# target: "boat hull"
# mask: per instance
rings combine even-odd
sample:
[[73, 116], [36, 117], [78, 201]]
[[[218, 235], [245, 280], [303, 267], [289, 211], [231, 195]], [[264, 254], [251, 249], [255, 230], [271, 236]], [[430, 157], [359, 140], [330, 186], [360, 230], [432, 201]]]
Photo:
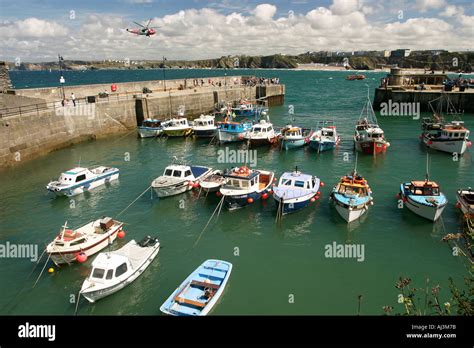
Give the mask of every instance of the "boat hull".
[[417, 215], [431, 221], [435, 221], [438, 220], [444, 210], [446, 204], [439, 206], [431, 206], [425, 205], [415, 201], [408, 196], [403, 196], [405, 197], [404, 204], [408, 209]]
[[180, 183], [162, 187], [153, 187], [154, 190], [156, 194], [159, 198], [162, 198], [177, 195], [188, 191], [192, 189], [192, 188], [187, 181]]
[[385, 142], [381, 142], [369, 141], [361, 142], [357, 141], [356, 140], [355, 145], [356, 150], [365, 154], [372, 155], [376, 155], [378, 154], [385, 153], [389, 145]]
[[218, 138], [220, 143], [237, 142], [243, 141], [245, 132], [227, 132], [220, 130], [218, 130]]
[[[288, 200], [284, 200], [283, 203], [282, 212], [283, 215], [285, 215], [299, 211], [308, 206], [310, 202], [310, 199], [314, 196], [313, 194], [309, 196], [310, 197]], [[273, 197], [277, 208], [277, 210], [280, 205], [280, 197], [279, 197], [274, 194]]]
[[216, 134], [216, 129], [199, 130], [195, 129], [193, 131], [195, 136], [199, 138], [210, 138], [215, 136]]
[[159, 136], [162, 132], [162, 129], [160, 128], [158, 129], [154, 128], [142, 127], [138, 127], [138, 134], [140, 138], [146, 138], [155, 137]]
[[64, 196], [71, 197], [94, 189], [115, 180], [119, 179], [119, 171], [117, 170], [98, 177], [98, 178], [88, 180], [87, 182], [81, 183], [77, 185], [73, 185], [69, 187], [66, 187], [58, 189], [56, 188], [47, 186], [48, 191], [52, 192], [57, 196]]
[[274, 136], [273, 138], [251, 138], [246, 140], [248, 140], [251, 147], [265, 146], [277, 144], [278, 142], [278, 136]]
[[429, 137], [423, 134], [421, 140], [423, 144], [427, 147], [438, 151], [445, 152], [452, 154], [456, 153], [462, 156], [466, 151], [468, 147], [469, 141], [465, 139], [453, 140], [445, 141], [447, 140], [434, 140]]
[[322, 142], [313, 140], [309, 143], [311, 148], [319, 152], [327, 151], [332, 150], [336, 147], [336, 143], [334, 142]]
[[302, 147], [307, 144], [304, 138], [300, 138], [302, 139], [283, 139], [281, 140], [282, 144], [282, 147], [286, 150]]
[[[467, 202], [461, 196], [462, 190], [458, 190], [456, 194], [456, 197], [459, 208], [463, 214], [470, 214], [474, 213], [474, 206], [471, 205]], [[473, 194], [474, 192], [474, 191], [471, 191], [465, 190], [466, 195], [468, 193]]]
[[335, 205], [336, 210], [342, 218], [348, 222], [349, 223], [359, 219], [360, 218], [366, 213], [368, 212], [368, 204], [358, 208], [344, 206], [336, 202]]
[[190, 128], [185, 128], [181, 129], [164, 129], [163, 132], [166, 136], [171, 137], [185, 137], [191, 134], [192, 133], [192, 129]]

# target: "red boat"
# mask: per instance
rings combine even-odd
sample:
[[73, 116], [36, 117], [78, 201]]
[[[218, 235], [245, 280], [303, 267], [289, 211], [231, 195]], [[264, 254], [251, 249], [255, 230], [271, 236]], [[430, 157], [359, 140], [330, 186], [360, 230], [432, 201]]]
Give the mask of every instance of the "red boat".
[[366, 104], [365, 104], [355, 128], [354, 141], [355, 149], [360, 152], [371, 155], [375, 155], [386, 152], [387, 149], [391, 144], [385, 139], [384, 132], [379, 126], [368, 95]]

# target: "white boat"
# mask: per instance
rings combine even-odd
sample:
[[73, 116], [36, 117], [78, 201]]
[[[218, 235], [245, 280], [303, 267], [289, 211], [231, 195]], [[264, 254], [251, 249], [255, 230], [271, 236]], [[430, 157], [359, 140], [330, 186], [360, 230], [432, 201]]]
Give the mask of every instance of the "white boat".
[[176, 195], [190, 190], [197, 185], [209, 175], [211, 174], [212, 168], [201, 166], [190, 166], [182, 164], [172, 164], [165, 168], [163, 175], [153, 180], [151, 186], [159, 197], [166, 197]]
[[200, 186], [203, 190], [203, 191], [207, 193], [211, 192], [215, 192], [219, 190], [220, 188], [225, 182], [226, 181], [221, 170], [214, 170], [207, 177], [200, 181]]
[[160, 244], [157, 238], [148, 236], [138, 243], [134, 240], [132, 240], [118, 250], [101, 253], [96, 257], [92, 263], [92, 268], [90, 274], [87, 279], [83, 282], [80, 293], [83, 296], [91, 303], [110, 295], [120, 290], [132, 282], [140, 276], [152, 262], [158, 253], [160, 248]]
[[329, 150], [333, 150], [340, 142], [340, 137], [337, 133], [336, 127], [333, 121], [321, 121], [316, 132], [314, 132], [310, 138], [310, 142], [309, 143], [311, 148], [315, 149], [318, 153]]
[[461, 210], [463, 214], [473, 214], [474, 212], [474, 189], [473, 191], [470, 187], [466, 189], [459, 189], [456, 194], [457, 202], [456, 206]]
[[436, 150], [453, 154], [463, 155], [472, 144], [469, 140], [470, 131], [464, 127], [464, 121], [452, 121], [451, 123], [433, 122], [427, 119], [424, 119], [422, 124], [423, 132], [420, 137], [423, 144], [427, 147]]
[[215, 117], [211, 115], [201, 115], [199, 118], [195, 119], [192, 128], [193, 132], [196, 137], [214, 137], [217, 131], [217, 127], [214, 122], [215, 122]]
[[190, 125], [189, 124], [187, 119], [183, 117], [178, 117], [180, 118], [174, 118], [168, 121], [165, 127], [163, 128], [163, 132], [166, 136], [171, 137], [184, 137], [189, 135], [192, 133], [192, 129]]
[[142, 122], [142, 126], [137, 127], [140, 138], [156, 137], [160, 135], [161, 134], [163, 130], [163, 126], [161, 121], [156, 119], [146, 119]]
[[70, 197], [93, 189], [97, 187], [118, 179], [119, 175], [119, 169], [110, 167], [99, 166], [90, 169], [81, 167], [77, 167], [69, 170], [61, 174], [58, 180], [50, 182], [46, 187], [48, 191], [52, 192], [59, 196], [66, 196]]
[[163, 313], [176, 316], [205, 316], [211, 311], [216, 304], [223, 293], [231, 274], [232, 268], [232, 264], [228, 262], [220, 260], [211, 260], [206, 261], [187, 277], [183, 282], [171, 295], [163, 304], [160, 309]]
[[448, 202], [444, 194], [440, 190], [439, 185], [435, 182], [427, 180], [423, 181], [413, 181], [400, 184], [400, 195], [406, 207], [414, 213], [422, 217], [431, 221], [435, 221], [438, 220], [445, 208]]
[[123, 223], [115, 220], [109, 217], [105, 217], [91, 222], [77, 229], [67, 229], [67, 222], [63, 227], [56, 238], [46, 246], [46, 251], [50, 256], [52, 261], [57, 265], [71, 263], [77, 260], [77, 256], [81, 253], [85, 254], [86, 258], [98, 252], [112, 243], [116, 238], [118, 233], [122, 231]]
[[253, 125], [249, 131], [245, 133], [244, 138], [248, 142], [250, 146], [272, 145], [278, 143], [281, 133], [274, 130], [272, 123], [268, 122], [265, 120], [260, 120], [260, 122]]

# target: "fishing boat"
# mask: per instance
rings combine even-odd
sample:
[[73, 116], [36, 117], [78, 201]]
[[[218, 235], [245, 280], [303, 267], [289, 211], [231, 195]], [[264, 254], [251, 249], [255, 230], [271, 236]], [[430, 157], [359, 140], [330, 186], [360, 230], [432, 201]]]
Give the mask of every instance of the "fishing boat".
[[287, 150], [300, 147], [307, 145], [312, 134], [312, 130], [310, 129], [292, 126], [293, 125], [287, 125], [286, 127], [282, 128], [281, 133], [280, 142], [281, 140], [281, 147]]
[[250, 147], [260, 146], [267, 145], [273, 145], [278, 143], [280, 135], [280, 132], [276, 132], [273, 127], [272, 123], [261, 119], [259, 123], [253, 125], [249, 131], [245, 133], [244, 138], [248, 143]]
[[138, 278], [152, 262], [158, 254], [160, 247], [159, 239], [148, 236], [138, 243], [133, 239], [118, 250], [100, 253], [93, 261], [91, 271], [89, 275], [82, 285], [80, 293], [83, 296], [91, 303], [110, 295], [120, 290]]
[[89, 168], [78, 167], [71, 169], [61, 174], [58, 180], [49, 182], [45, 189], [59, 196], [64, 196], [71, 197], [93, 189], [117, 179], [119, 176], [119, 169], [110, 167], [100, 166]]
[[241, 123], [235, 122], [226, 122], [228, 121], [218, 124], [218, 137], [219, 143], [223, 143], [243, 141], [245, 133], [252, 128], [252, 122], [245, 122]]
[[190, 125], [189, 124], [187, 119], [183, 117], [178, 117], [180, 118], [174, 118], [168, 121], [168, 122], [167, 126], [163, 128], [163, 132], [166, 136], [171, 137], [184, 137], [189, 135], [192, 133], [192, 129]]
[[349, 81], [358, 80], [363, 80], [367, 77], [364, 75], [360, 74], [356, 74], [354, 75], [348, 75], [346, 76], [346, 80], [351, 80]]
[[463, 214], [474, 214], [474, 189], [473, 191], [470, 187], [466, 189], [461, 189], [457, 190], [456, 196], [457, 200], [456, 207], [460, 209], [461, 210]]
[[[450, 100], [446, 93], [428, 103], [433, 113], [432, 118], [423, 118], [422, 125], [422, 133], [420, 136], [421, 142], [427, 147], [436, 150], [453, 154], [463, 155], [472, 144], [469, 140], [470, 131], [465, 127], [464, 122], [460, 120], [460, 115]], [[443, 105], [447, 104], [445, 114], [451, 115], [454, 119], [450, 122], [445, 122], [443, 114]], [[434, 105], [436, 102], [437, 106]]]
[[329, 199], [334, 203], [336, 209], [340, 216], [349, 223], [358, 219], [368, 212], [369, 207], [373, 204], [372, 192], [366, 180], [356, 172], [356, 168], [352, 173], [341, 178], [339, 183], [334, 187]]
[[294, 212], [306, 207], [310, 202], [315, 200], [316, 195], [319, 199], [320, 179], [315, 176], [299, 172], [297, 168], [292, 172], [284, 172], [280, 178], [278, 185], [273, 188], [273, 197], [281, 214], [283, 215]]
[[436, 182], [429, 180], [429, 171], [428, 164], [429, 158], [427, 153], [427, 170], [425, 180], [414, 181], [402, 183], [400, 185], [400, 189], [399, 198], [403, 201], [405, 206], [411, 211], [420, 216], [431, 221], [435, 221], [440, 217], [448, 202], [445, 196], [441, 191], [439, 186]]
[[66, 222], [62, 229], [52, 242], [47, 245], [46, 252], [50, 257], [53, 262], [57, 265], [68, 264], [78, 260], [80, 254], [81, 262], [85, 261], [88, 257], [98, 252], [113, 242], [116, 238], [118, 234], [122, 231], [123, 223], [115, 220], [109, 217], [106, 217], [90, 222], [83, 226], [76, 229], [68, 229]]
[[195, 271], [191, 273], [163, 304], [159, 309], [166, 314], [176, 316], [205, 316], [212, 310], [222, 295], [230, 277], [232, 269], [232, 264], [226, 261], [210, 259], [201, 264]]
[[211, 138], [215, 136], [217, 130], [217, 126], [214, 124], [215, 118], [215, 117], [211, 115], [201, 115], [199, 118], [195, 119], [192, 128], [193, 132], [196, 137], [203, 138], [207, 138], [211, 137]]
[[247, 100], [243, 99], [236, 105], [225, 110], [227, 116], [235, 117], [239, 117], [252, 118], [256, 120], [261, 117], [265, 117], [268, 113], [268, 109], [267, 107], [255, 105]]
[[143, 138], [156, 137], [158, 136], [162, 133], [163, 129], [162, 123], [160, 120], [154, 119], [145, 119], [142, 123], [142, 125], [138, 127], [137, 126], [139, 138]]
[[219, 191], [224, 197], [224, 203], [229, 210], [233, 210], [241, 208], [253, 203], [261, 198], [267, 199], [274, 179], [274, 173], [270, 171], [258, 170], [252, 170], [244, 166], [242, 167], [234, 168], [223, 174], [226, 181]]
[[318, 129], [313, 133], [309, 140], [309, 146], [314, 149], [319, 152], [317, 153], [325, 151], [332, 150], [340, 143], [340, 137], [337, 132], [336, 127], [333, 121], [321, 121], [318, 125]]
[[199, 184], [203, 191], [207, 193], [219, 191], [220, 187], [225, 183], [225, 179], [223, 175], [223, 172], [219, 170], [213, 170], [210, 175], [206, 176], [203, 180], [201, 180]]
[[176, 163], [170, 165], [165, 168], [163, 175], [153, 180], [151, 186], [159, 197], [166, 197], [176, 195], [190, 190], [195, 187], [212, 172], [212, 168], [201, 166], [191, 166], [180, 163]]

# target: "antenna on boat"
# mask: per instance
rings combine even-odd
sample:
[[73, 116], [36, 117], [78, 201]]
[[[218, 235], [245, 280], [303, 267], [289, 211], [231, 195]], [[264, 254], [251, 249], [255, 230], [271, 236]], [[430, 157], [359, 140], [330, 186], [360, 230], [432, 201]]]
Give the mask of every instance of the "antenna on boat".
[[63, 229], [61, 235], [61, 239], [64, 239], [64, 234], [67, 227], [67, 220], [64, 225], [62, 227]]
[[429, 180], [429, 155], [427, 152], [426, 163], [426, 174], [425, 181], [428, 182]]
[[357, 173], [358, 155], [358, 152], [356, 152], [355, 164], [354, 171], [354, 175], [353, 175], [354, 177]]

